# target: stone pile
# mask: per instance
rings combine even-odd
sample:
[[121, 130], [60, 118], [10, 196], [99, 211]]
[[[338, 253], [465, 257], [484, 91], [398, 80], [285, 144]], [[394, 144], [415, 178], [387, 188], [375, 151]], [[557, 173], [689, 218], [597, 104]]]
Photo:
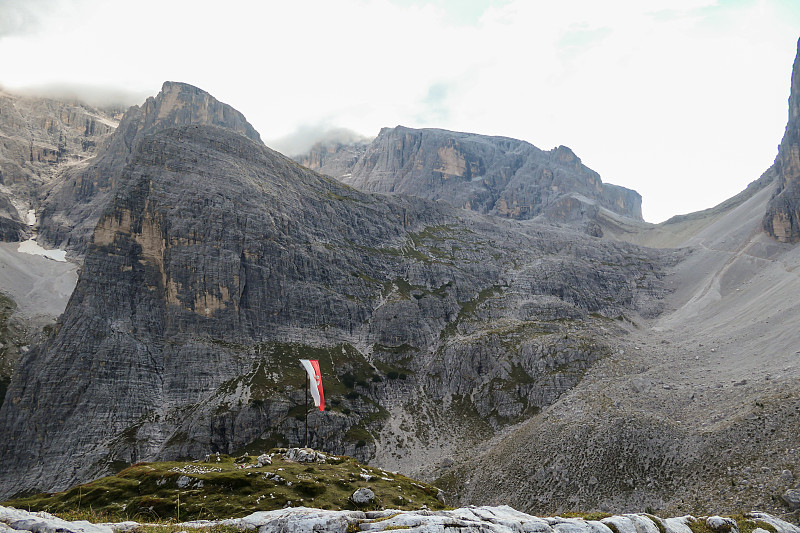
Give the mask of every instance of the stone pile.
[[284, 455], [285, 460], [297, 462], [307, 462], [326, 463], [326, 454], [314, 450], [310, 448], [289, 448]]

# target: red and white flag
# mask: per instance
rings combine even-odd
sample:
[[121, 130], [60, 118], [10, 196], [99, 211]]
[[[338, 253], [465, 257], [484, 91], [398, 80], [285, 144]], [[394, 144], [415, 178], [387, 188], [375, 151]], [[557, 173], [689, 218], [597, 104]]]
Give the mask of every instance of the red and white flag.
[[316, 407], [317, 405], [320, 411], [324, 411], [324, 396], [320, 370], [318, 360], [300, 360], [308, 375], [311, 385], [310, 389]]

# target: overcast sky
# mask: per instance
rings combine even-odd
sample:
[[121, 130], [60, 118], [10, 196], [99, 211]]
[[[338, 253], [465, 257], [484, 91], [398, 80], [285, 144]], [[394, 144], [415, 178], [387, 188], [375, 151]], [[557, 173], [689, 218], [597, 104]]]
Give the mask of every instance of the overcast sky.
[[0, 0], [0, 85], [10, 90], [59, 88], [99, 101], [104, 93], [133, 105], [156, 93], [165, 79], [194, 84], [243, 112], [268, 145], [290, 155], [329, 128], [346, 128], [373, 138], [383, 126], [435, 127], [523, 139], [543, 149], [566, 144], [606, 181], [632, 188], [643, 194], [644, 219], [654, 222], [714, 205], [740, 191], [771, 165], [786, 122], [791, 68], [800, 31], [800, 0], [371, 0], [210, 1], [200, 0]]

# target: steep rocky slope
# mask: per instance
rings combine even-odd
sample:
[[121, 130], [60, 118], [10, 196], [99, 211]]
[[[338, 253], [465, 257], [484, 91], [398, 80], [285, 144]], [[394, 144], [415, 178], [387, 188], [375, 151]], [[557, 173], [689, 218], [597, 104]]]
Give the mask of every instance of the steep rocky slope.
[[543, 409], [580, 380], [586, 369], [609, 353], [608, 342], [622, 331], [628, 315], [658, 313], [663, 265], [677, 260], [679, 254], [663, 254], [620, 243], [609, 243], [564, 230], [490, 218], [419, 199], [361, 193], [309, 171], [229, 127], [182, 126], [139, 135], [121, 172], [106, 177], [117, 191], [96, 226], [77, 287], [53, 336], [24, 359], [0, 410], [1, 493], [62, 487], [142, 459], [199, 456], [212, 451], [230, 452], [250, 445], [299, 442], [302, 378], [298, 357], [320, 358], [332, 409], [311, 416], [312, 443], [327, 450], [422, 470], [439, 457], [421, 452], [449, 453]]
[[599, 234], [600, 228], [593, 222], [600, 207], [637, 220], [641, 220], [641, 197], [634, 191], [602, 182], [598, 174], [582, 164], [580, 159], [567, 147], [561, 146], [549, 151], [543, 151], [525, 142], [503, 137], [494, 137], [435, 129], [413, 129], [399, 126], [395, 128], [384, 128], [371, 144], [334, 145], [316, 146], [308, 155], [297, 157], [301, 163], [352, 186], [368, 191], [400, 193], [446, 202], [457, 207], [508, 218], [524, 220], [539, 217], [558, 222], [570, 222], [589, 229], [591, 234]]
[[57, 172], [65, 167], [73, 165], [92, 156], [98, 146], [117, 125], [112, 111], [104, 111], [76, 102], [64, 102], [50, 99], [18, 96], [0, 91], [0, 241], [19, 241], [29, 237], [28, 211], [37, 208], [40, 189], [51, 181]]
[[[800, 481], [800, 350], [800, 330], [798, 324], [800, 248], [787, 242], [791, 231], [775, 232], [769, 224], [786, 190], [787, 134], [775, 164], [743, 193], [710, 210], [673, 219], [659, 226], [620, 224], [614, 237], [663, 246], [684, 247], [689, 253], [687, 259], [671, 268], [664, 282], [673, 290], [667, 298], [665, 312], [655, 319], [646, 319], [613, 349], [614, 355], [592, 367], [582, 382], [541, 415], [519, 425], [485, 453], [444, 476], [466, 501], [503, 501], [534, 512], [553, 512], [578, 506], [632, 510], [650, 507], [666, 512], [700, 512], [711, 508], [724, 512], [756, 507], [797, 518]], [[796, 60], [790, 102], [795, 105], [799, 89]], [[793, 110], [787, 132], [797, 127]]]

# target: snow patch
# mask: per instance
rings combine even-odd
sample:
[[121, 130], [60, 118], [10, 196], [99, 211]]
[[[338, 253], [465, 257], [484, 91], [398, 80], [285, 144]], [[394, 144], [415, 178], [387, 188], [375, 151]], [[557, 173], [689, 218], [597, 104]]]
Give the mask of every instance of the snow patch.
[[41, 247], [33, 238], [20, 243], [18, 248], [18, 252], [34, 255], [40, 255], [59, 262], [66, 262], [66, 251], [57, 249], [53, 250], [48, 250]]
[[36, 214], [34, 209], [29, 209], [26, 216], [26, 221], [29, 226], [35, 226], [37, 220], [36, 218]]

